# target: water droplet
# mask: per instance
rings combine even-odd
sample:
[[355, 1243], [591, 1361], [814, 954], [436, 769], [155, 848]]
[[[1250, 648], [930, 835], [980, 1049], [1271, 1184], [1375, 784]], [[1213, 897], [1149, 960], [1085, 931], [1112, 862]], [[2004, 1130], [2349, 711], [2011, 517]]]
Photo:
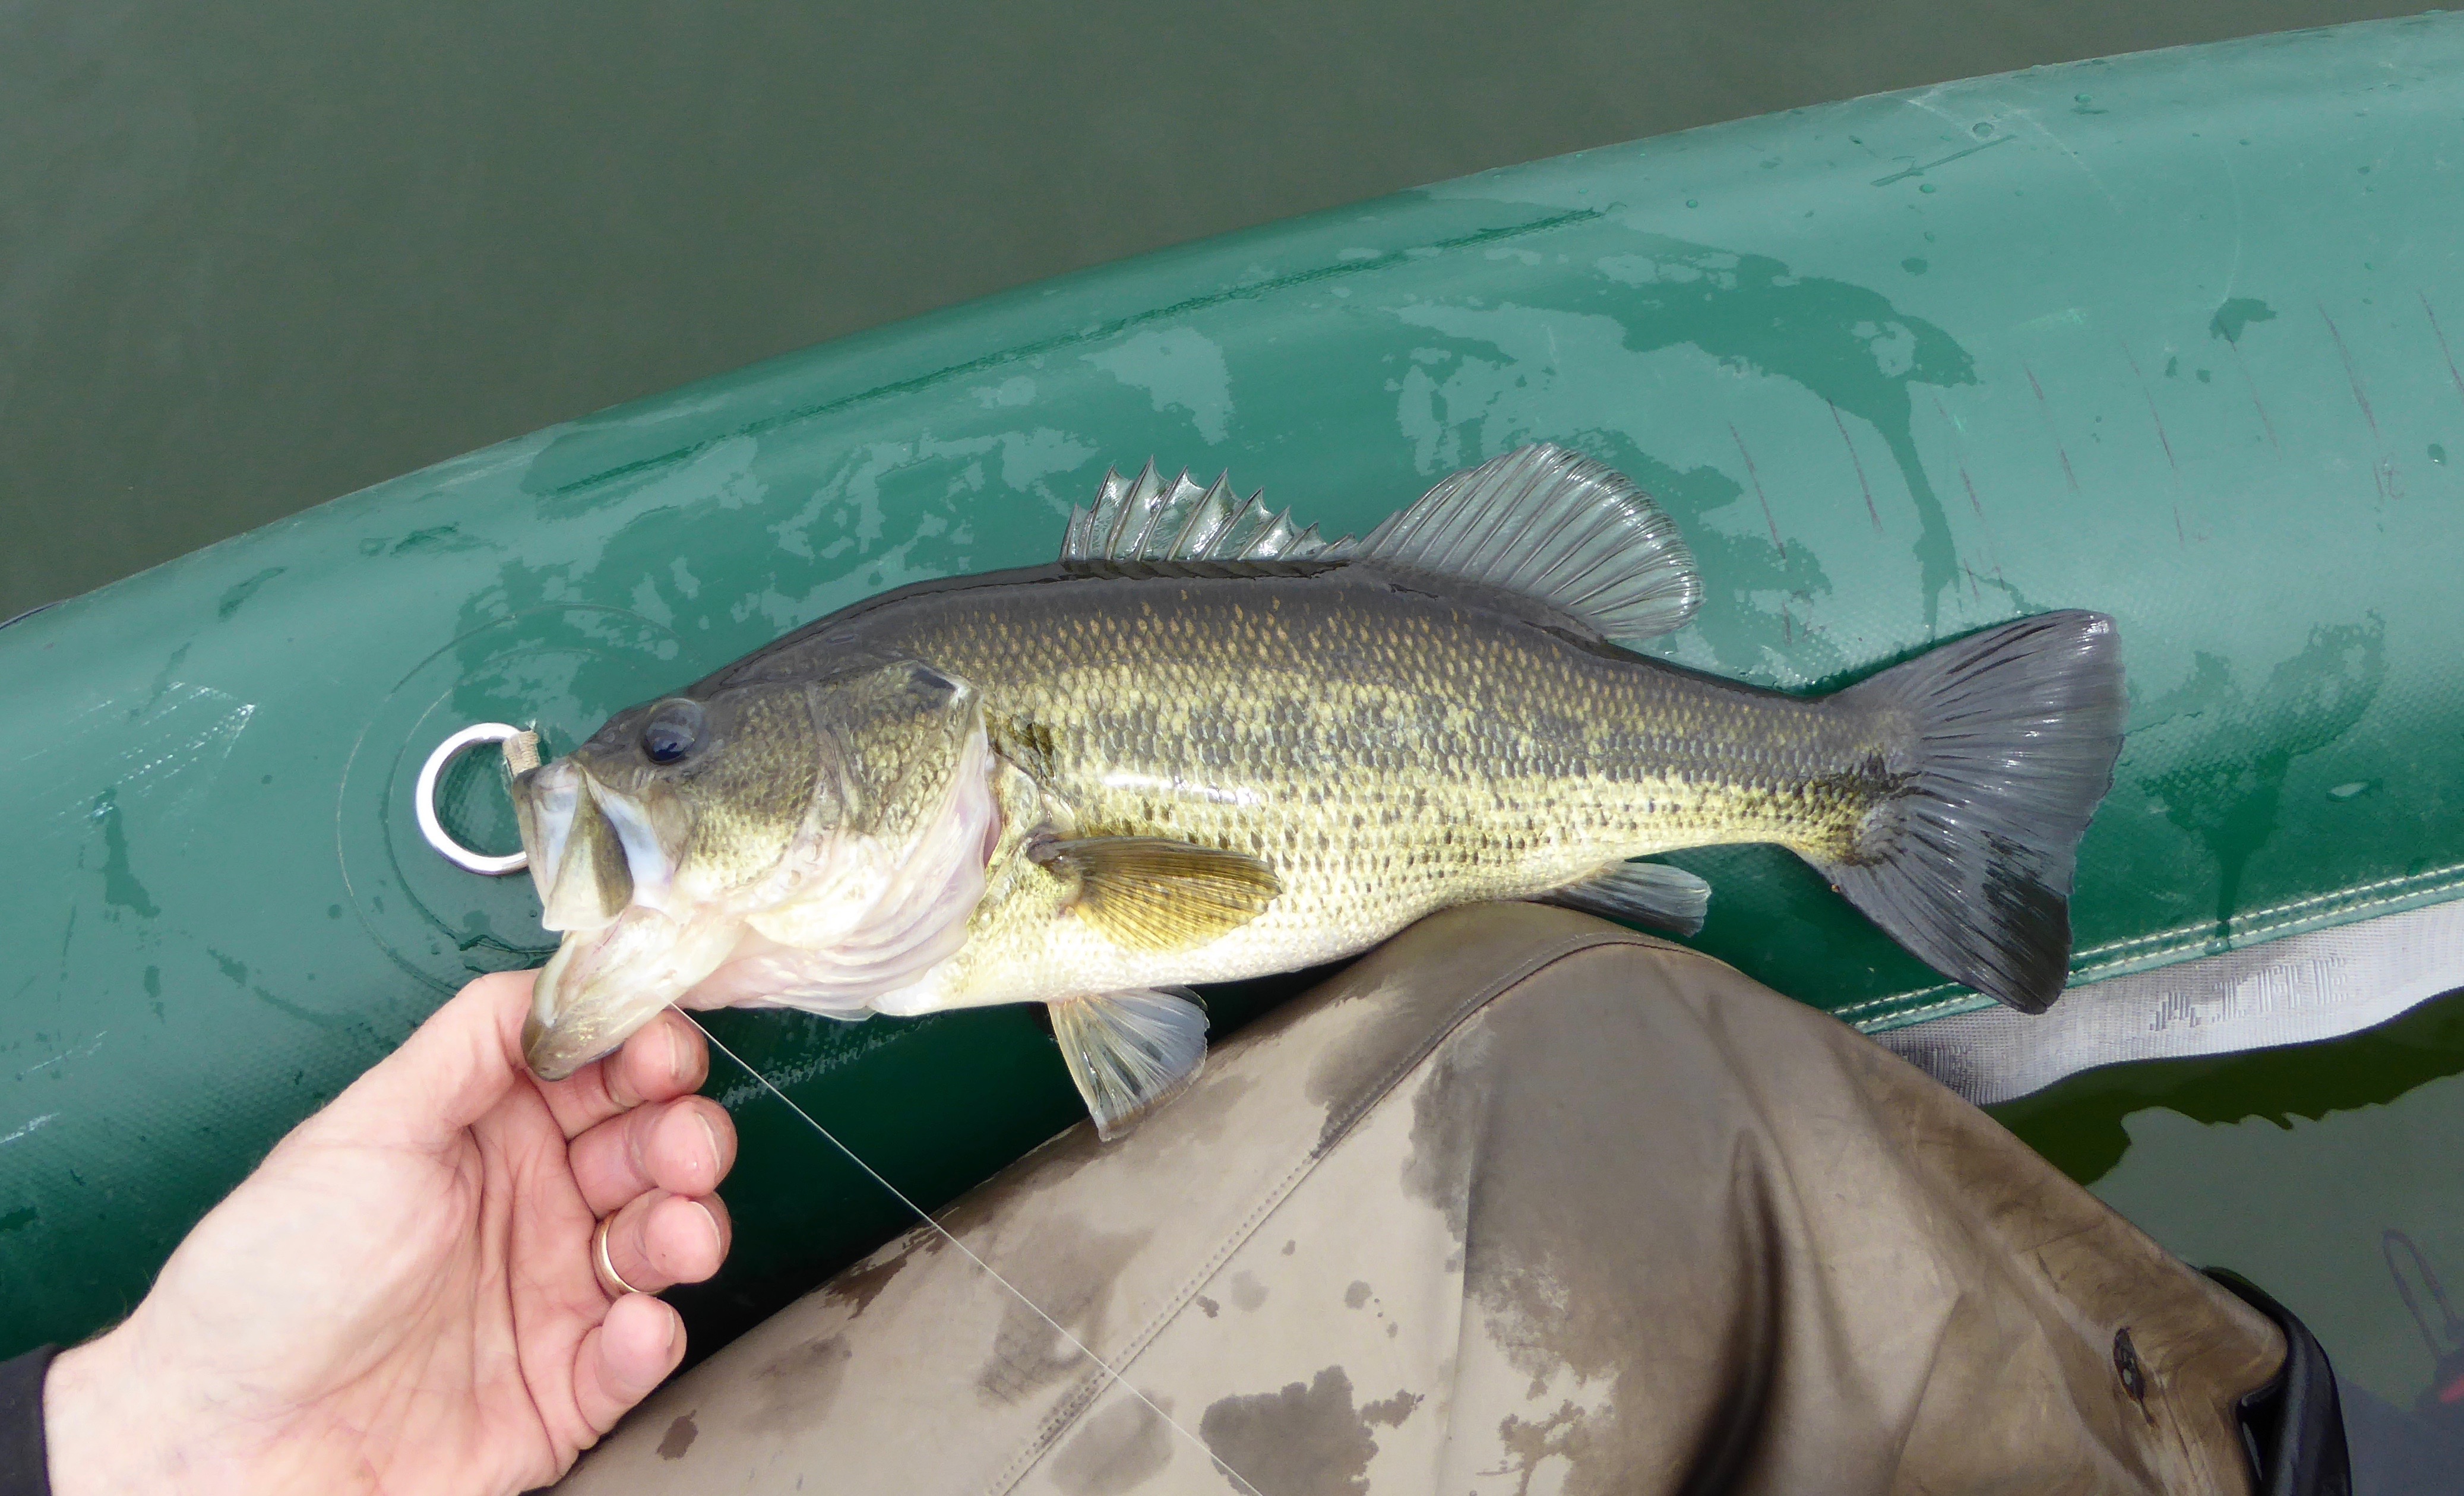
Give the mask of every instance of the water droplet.
[[1993, 125], [1989, 121], [1978, 121], [1972, 128], [1972, 133], [1979, 137], [1988, 137], [1993, 133]]
[[1685, 205], [1689, 209], [1698, 209], [1700, 206], [1699, 200], [1691, 199], [1687, 199]]
[[1928, 262], [1923, 258], [1912, 256], [1902, 260], [1902, 268], [1910, 275], [1925, 275], [1928, 268]]
[[2428, 455], [2432, 462], [2443, 466], [2447, 460], [2447, 453], [2442, 444], [2432, 443], [2428, 446]]
[[1919, 186], [1920, 192], [1925, 193], [1933, 193], [1936, 189], [1934, 185], [1929, 183], [1924, 183]]

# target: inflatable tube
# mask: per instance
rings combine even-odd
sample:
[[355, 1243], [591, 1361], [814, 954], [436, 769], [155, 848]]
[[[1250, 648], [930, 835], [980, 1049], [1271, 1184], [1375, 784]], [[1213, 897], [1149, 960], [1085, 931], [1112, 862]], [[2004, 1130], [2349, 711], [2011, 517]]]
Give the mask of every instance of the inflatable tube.
[[[2464, 20], [2431, 16], [2029, 72], [1766, 118], [1490, 174], [1111, 267], [841, 342], [525, 437], [368, 490], [25, 619], [0, 632], [0, 702], [15, 731], [5, 826], [0, 1352], [88, 1331], [133, 1302], [178, 1236], [268, 1145], [475, 973], [536, 962], [547, 949], [527, 880], [478, 878], [438, 859], [414, 830], [412, 781], [430, 748], [468, 723], [537, 721], [554, 752], [613, 709], [693, 677], [835, 607], [907, 581], [1045, 561], [1109, 464], [1221, 469], [1331, 529], [1364, 528], [1447, 471], [1537, 438], [1581, 448], [1640, 478], [1683, 524], [1709, 584], [1701, 620], [1665, 646], [1683, 663], [1790, 690], [1834, 687], [1953, 634], [2057, 605], [2102, 608], [2120, 620], [2134, 702], [2121, 776], [2082, 851], [2076, 909], [2081, 983], [2451, 899], [2464, 884], [2464, 706], [2453, 688], [2464, 518], [2464, 182], [2451, 147], [2464, 105]], [[906, 1192], [931, 1205], [986, 1176], [1077, 1115], [1060, 1063], [1029, 1013], [1000, 1011], [849, 1026], [786, 1014], [727, 1015], [716, 1029]], [[712, 1089], [741, 1115], [737, 1261], [721, 1283], [683, 1296], [704, 1348], [904, 1224], [901, 1206], [724, 1066]], [[1972, 1009], [1781, 852], [1751, 847], [1680, 857], [1718, 890], [1703, 948], [1873, 1029]], [[473, 756], [443, 786], [445, 820], [484, 851], [515, 845], [492, 769]]]

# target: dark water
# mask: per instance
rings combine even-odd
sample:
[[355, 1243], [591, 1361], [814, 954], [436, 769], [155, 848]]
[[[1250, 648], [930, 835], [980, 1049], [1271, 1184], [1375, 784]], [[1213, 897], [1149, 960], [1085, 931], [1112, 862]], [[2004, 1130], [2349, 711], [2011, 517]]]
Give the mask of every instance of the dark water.
[[2357, 1459], [2387, 1461], [2387, 1431], [2364, 1424], [2419, 1411], [2413, 1434], [2443, 1445], [2450, 1481], [2424, 1490], [2464, 1489], [2464, 994], [2450, 994], [2372, 1031], [2327, 1043], [2235, 1056], [2136, 1065], [2089, 1073], [1993, 1111], [2009, 1128], [2168, 1247], [2197, 1265], [2231, 1267], [2263, 1286], [2319, 1334], [2356, 1410]]
[[1790, 106], [2063, 59], [2412, 11], [2421, 7], [2298, 0], [2189, 0], [2185, 3], [1702, 0], [1689, 4], [1477, 0], [1181, 7], [1101, 0], [1023, 9], [972, 0], [825, 5], [309, 0], [203, 7], [175, 0], [9, 0], [0, 18], [0, 615], [91, 587], [313, 503], [477, 446], [850, 331], [1133, 253], [1488, 167]]

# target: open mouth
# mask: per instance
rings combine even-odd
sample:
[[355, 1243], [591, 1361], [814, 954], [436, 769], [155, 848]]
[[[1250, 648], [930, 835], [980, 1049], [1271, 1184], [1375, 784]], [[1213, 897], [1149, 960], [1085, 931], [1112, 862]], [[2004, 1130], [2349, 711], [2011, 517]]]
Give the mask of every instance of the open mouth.
[[991, 751], [979, 726], [959, 755], [937, 809], [912, 839], [892, 847], [863, 832], [837, 832], [782, 859], [777, 876], [718, 890], [689, 873], [679, 890], [679, 806], [647, 803], [602, 783], [567, 759], [522, 775], [516, 789], [529, 868], [542, 900], [542, 924], [564, 937], [538, 979], [523, 1045], [531, 1067], [542, 1079], [561, 1079], [610, 1050], [671, 1001], [694, 1007], [780, 1003], [852, 1017], [865, 1010], [907, 1012], [916, 984], [963, 944], [1001, 825], [991, 784]]
[[584, 932], [605, 928], [633, 905], [665, 911], [672, 889], [674, 862], [662, 846], [648, 813], [638, 802], [596, 783], [566, 759], [533, 771], [518, 789], [521, 826], [530, 872], [542, 902], [542, 926], [554, 932]]
[[[525, 1035], [526, 1057], [542, 1079], [559, 1079], [613, 1046], [668, 1001], [665, 994], [689, 984], [725, 953], [698, 949], [713, 942], [707, 933], [700, 940], [669, 911], [675, 867], [643, 804], [596, 782], [566, 759], [531, 772], [517, 782], [517, 797], [529, 869], [542, 902], [541, 925], [565, 938], [539, 978]], [[573, 1001], [619, 970], [640, 978], [623, 984], [639, 992], [639, 1001], [609, 1003]]]

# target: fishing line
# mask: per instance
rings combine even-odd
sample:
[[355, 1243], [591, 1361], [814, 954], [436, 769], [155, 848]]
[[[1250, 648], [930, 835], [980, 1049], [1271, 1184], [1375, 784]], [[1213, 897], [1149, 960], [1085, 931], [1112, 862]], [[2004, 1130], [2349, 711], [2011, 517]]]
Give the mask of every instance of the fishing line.
[[1233, 1478], [1251, 1496], [1264, 1496], [1258, 1488], [1199, 1439], [1126, 1378], [913, 1200], [860, 1156], [767, 1077], [745, 1061], [694, 1016], [680, 1008], [676, 1010], [703, 1033], [707, 1041], [767, 1089], [880, 1186], [1026, 1308], [1103, 1373], [1201, 1451], [1205, 1458]]

